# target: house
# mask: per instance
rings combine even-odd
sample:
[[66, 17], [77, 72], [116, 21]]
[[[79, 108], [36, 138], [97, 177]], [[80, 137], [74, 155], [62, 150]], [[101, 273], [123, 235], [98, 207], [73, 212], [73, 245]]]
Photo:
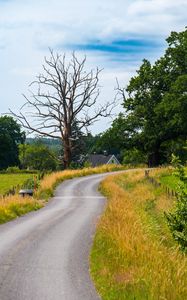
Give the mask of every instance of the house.
[[90, 154], [92, 155], [88, 155], [87, 160], [88, 164], [89, 162], [91, 166], [94, 167], [101, 165], [108, 164], [120, 164], [120, 163], [116, 157], [114, 156], [116, 155], [110, 155], [94, 154]]

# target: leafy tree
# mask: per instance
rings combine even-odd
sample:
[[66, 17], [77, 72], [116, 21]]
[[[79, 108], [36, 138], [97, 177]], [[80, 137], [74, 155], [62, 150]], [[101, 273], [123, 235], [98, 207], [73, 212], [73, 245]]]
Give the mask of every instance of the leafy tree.
[[24, 142], [25, 136], [23, 132], [21, 132], [21, 130], [20, 126], [12, 117], [8, 116], [1, 116], [0, 119], [0, 169], [5, 169], [10, 166], [14, 166], [19, 165], [18, 150], [18, 144]]
[[124, 150], [123, 157], [123, 164], [129, 164], [134, 165], [146, 163], [146, 155], [139, 150], [135, 148], [131, 148], [130, 150]]
[[92, 154], [94, 152], [94, 148], [96, 144], [99, 139], [99, 135], [97, 135], [93, 136], [91, 133], [87, 133], [87, 134], [83, 136], [84, 144], [85, 145], [84, 150], [84, 154]]
[[119, 88], [119, 92], [123, 95], [124, 101], [123, 105], [126, 111], [125, 119], [129, 125], [128, 127], [131, 144], [148, 155], [148, 162], [150, 166], [158, 165], [166, 161], [167, 157], [168, 146], [172, 141], [178, 143], [179, 140], [184, 142], [187, 138], [187, 120], [186, 116], [187, 112], [187, 30], [179, 33], [173, 31], [167, 40], [168, 47], [163, 57], [156, 61], [153, 67], [148, 60], [144, 60], [136, 76], [132, 78], [126, 90]]
[[[97, 153], [104, 153], [105, 151], [109, 154], [115, 154], [118, 158], [119, 160], [123, 161], [125, 154], [126, 153], [128, 157], [129, 156], [131, 149], [135, 150], [137, 146], [141, 148], [141, 142], [139, 138], [139, 134], [135, 131], [138, 126], [138, 121], [130, 115], [127, 119], [125, 115], [125, 114], [120, 113], [118, 117], [114, 120], [110, 128], [103, 133], [104, 134], [99, 135], [94, 147], [93, 146], [93, 151]], [[143, 158], [142, 158], [141, 162], [145, 162], [145, 154], [143, 154]], [[140, 154], [143, 151], [138, 150]], [[125, 158], [125, 163], [127, 163], [126, 159]]]
[[34, 145], [39, 143], [40, 144], [46, 145], [48, 148], [58, 154], [59, 154], [62, 149], [62, 142], [60, 140], [51, 138], [46, 138], [38, 136], [37, 136], [33, 138], [29, 137], [31, 138], [26, 138], [26, 143], [29, 144], [33, 145], [34, 143]]
[[126, 136], [125, 129], [126, 126], [123, 124], [127, 122], [126, 121], [123, 116], [123, 114], [120, 114], [117, 119], [114, 120], [110, 128], [103, 133], [97, 136], [97, 139], [92, 151], [100, 154], [105, 152], [105, 150], [108, 154], [112, 154], [119, 155], [121, 151], [125, 148], [128, 140], [128, 136]]
[[23, 144], [19, 145], [19, 157], [21, 164], [22, 168], [26, 168], [38, 170], [42, 171], [45, 170], [55, 170], [57, 167], [57, 159], [55, 156], [54, 152], [50, 150], [47, 146], [40, 144], [35, 144], [31, 145], [27, 144]]

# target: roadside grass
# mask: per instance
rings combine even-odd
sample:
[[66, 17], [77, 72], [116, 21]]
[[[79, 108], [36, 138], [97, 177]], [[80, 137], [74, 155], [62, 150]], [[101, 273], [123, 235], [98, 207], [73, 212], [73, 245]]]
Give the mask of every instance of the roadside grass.
[[[54, 190], [57, 185], [67, 179], [71, 179], [75, 177], [79, 177], [88, 175], [108, 172], [120, 170], [124, 169], [126, 167], [119, 165], [104, 165], [104, 166], [93, 168], [87, 168], [79, 170], [68, 170], [59, 172], [55, 172], [44, 176], [44, 178], [40, 182], [38, 190], [34, 193], [34, 197], [20, 197], [19, 195], [0, 197], [0, 224], [4, 223], [31, 211], [36, 210], [44, 206], [46, 202], [49, 198], [53, 196]], [[2, 191], [6, 191], [6, 188], [10, 189], [12, 182], [15, 187], [16, 184], [20, 184], [25, 183], [23, 182], [32, 176], [29, 174], [14, 174], [10, 176], [3, 174], [4, 178], [7, 178], [3, 181], [7, 184], [1, 185], [3, 186]]]
[[187, 299], [187, 257], [180, 252], [172, 238], [164, 218], [164, 212], [171, 209], [174, 200], [168, 198], [161, 187], [156, 188], [145, 180], [144, 175], [144, 171], [134, 171], [123, 174], [119, 174], [110, 176], [103, 181], [100, 188], [104, 195], [108, 196], [108, 202], [106, 210], [99, 222], [90, 257], [90, 263], [91, 273], [97, 289], [104, 300], [159, 300], [163, 299], [168, 300], [180, 300]]
[[19, 174], [0, 174], [0, 195], [4, 195], [5, 194], [13, 187], [24, 184], [28, 179], [33, 178], [33, 175], [31, 174], [17, 173]]
[[43, 202], [37, 200], [32, 197], [24, 197], [24, 198], [18, 195], [13, 195], [15, 196], [9, 196], [0, 199], [0, 224], [7, 222], [15, 218], [25, 214], [31, 211], [37, 210], [38, 209], [44, 206]]

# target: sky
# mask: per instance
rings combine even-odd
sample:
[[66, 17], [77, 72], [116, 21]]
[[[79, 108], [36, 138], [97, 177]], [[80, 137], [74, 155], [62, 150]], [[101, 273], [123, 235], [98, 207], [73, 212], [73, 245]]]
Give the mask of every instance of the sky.
[[[162, 55], [167, 46], [165, 40], [171, 31], [183, 31], [187, 25], [187, 0], [79, 0], [55, 0], [51, 1], [37, 0], [0, 0], [0, 114], [8, 113], [9, 108], [16, 111], [24, 104], [23, 94], [28, 94], [28, 87], [40, 71], [45, 56], [49, 56], [49, 48], [59, 53], [66, 53], [67, 57], [74, 51], [81, 59], [85, 54], [87, 58], [86, 66], [87, 70], [98, 67], [104, 70], [100, 75], [101, 92], [99, 101], [104, 102], [115, 98], [116, 77], [122, 87], [127, 86], [129, 80], [136, 72], [144, 58], [149, 59], [152, 63]], [[111, 119], [105, 119], [97, 122], [92, 129], [93, 134], [106, 130], [111, 125]], [[115, 110], [116, 114], [123, 110], [120, 100]]]

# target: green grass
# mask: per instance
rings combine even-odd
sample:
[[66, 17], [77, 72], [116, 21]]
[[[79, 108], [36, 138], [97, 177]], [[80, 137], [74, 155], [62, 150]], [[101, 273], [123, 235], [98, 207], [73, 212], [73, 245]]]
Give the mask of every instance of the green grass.
[[[160, 182], [161, 182], [162, 185], [167, 187], [172, 190], [177, 191], [178, 186], [180, 183], [180, 181], [175, 174], [175, 171], [173, 170], [166, 169], [159, 174], [158, 172], [155, 177], [154, 173], [153, 171], [153, 177], [154, 177]], [[187, 174], [187, 168], [186, 170], [186, 176]], [[150, 176], [152, 176], [152, 173], [150, 173]]]
[[179, 185], [179, 180], [176, 176], [171, 174], [172, 175], [164, 175], [160, 177], [160, 181], [163, 185], [176, 191], [177, 189], [178, 183]]
[[32, 174], [26, 174], [22, 173], [20, 174], [0, 174], [0, 195], [4, 195], [7, 192], [12, 188], [18, 185], [23, 185], [29, 178], [33, 178], [34, 175]]

